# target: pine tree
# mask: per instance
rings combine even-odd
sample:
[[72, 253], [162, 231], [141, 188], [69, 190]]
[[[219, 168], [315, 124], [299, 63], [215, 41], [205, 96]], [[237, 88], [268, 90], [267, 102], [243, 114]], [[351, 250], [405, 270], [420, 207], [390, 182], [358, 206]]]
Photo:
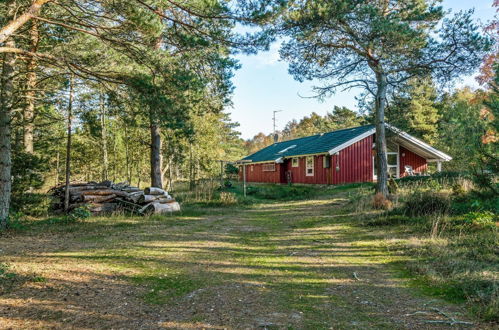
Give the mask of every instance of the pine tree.
[[357, 1], [344, 0], [336, 1], [318, 1], [287, 1], [287, 8], [282, 10], [280, 1], [275, 2], [282, 14], [276, 20], [277, 28], [287, 39], [281, 50], [281, 57], [290, 63], [289, 71], [298, 81], [319, 79], [324, 85], [316, 88], [318, 97], [326, 97], [338, 89], [359, 87], [369, 92], [374, 100], [376, 135], [377, 169], [377, 191], [388, 196], [385, 124], [385, 111], [389, 95], [404, 82], [412, 77], [432, 74], [440, 78], [451, 79], [462, 74], [473, 72], [480, 63], [480, 59], [490, 44], [488, 39], [481, 37], [471, 19], [471, 12], [458, 13], [455, 17], [444, 19], [444, 11], [432, 0], [376, 1], [365, 0]]
[[390, 105], [387, 109], [387, 118], [388, 122], [401, 129], [413, 135], [422, 139], [428, 143], [433, 144], [437, 141], [438, 135], [438, 123], [440, 119], [439, 111], [436, 105], [437, 99], [437, 93], [433, 83], [430, 78], [420, 79], [412, 78], [408, 83], [406, 88], [403, 93], [398, 94], [394, 96]]

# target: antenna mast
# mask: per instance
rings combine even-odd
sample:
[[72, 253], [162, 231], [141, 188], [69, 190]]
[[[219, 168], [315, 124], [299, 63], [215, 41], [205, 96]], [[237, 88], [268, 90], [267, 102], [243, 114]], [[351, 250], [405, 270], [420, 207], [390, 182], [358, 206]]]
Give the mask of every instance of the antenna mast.
[[276, 113], [284, 111], [282, 110], [274, 110], [273, 113], [273, 128], [274, 142], [277, 142], [278, 138], [277, 134], [276, 133]]

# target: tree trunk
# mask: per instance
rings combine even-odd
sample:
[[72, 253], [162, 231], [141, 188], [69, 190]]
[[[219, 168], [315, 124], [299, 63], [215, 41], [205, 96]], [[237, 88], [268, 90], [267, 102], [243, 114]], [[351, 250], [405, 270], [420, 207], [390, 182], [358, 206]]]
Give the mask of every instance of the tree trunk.
[[[32, 2], [31, 6], [27, 9], [25, 13], [18, 15], [4, 27], [0, 28], [0, 43], [3, 43], [21, 27], [39, 13], [43, 5], [51, 0], [36, 0]], [[5, 46], [14, 48], [16, 46]]]
[[387, 78], [385, 74], [377, 72], [376, 74], [377, 84], [377, 90], [375, 98], [375, 115], [376, 137], [376, 146], [377, 178], [377, 182], [376, 191], [386, 197], [389, 193], [388, 188], [388, 184], [387, 149], [384, 118], [385, 116], [386, 101], [387, 85]]
[[[150, 162], [151, 172], [151, 186], [153, 187], [162, 188], [163, 187], [162, 172], [161, 135], [161, 130], [158, 122], [155, 113], [150, 113], [150, 122], [151, 144]], [[155, 41], [153, 46], [154, 50], [161, 50], [161, 35]]]
[[[14, 91], [14, 86], [13, 82], [14, 76], [14, 67], [16, 58], [14, 54], [5, 53], [3, 61], [0, 89], [0, 229], [6, 228], [8, 220], [10, 204], [11, 190], [12, 185], [11, 170], [12, 165], [11, 160], [11, 114]], [[15, 47], [14, 41], [10, 39], [6, 42], [6, 47]]]
[[132, 182], [132, 176], [130, 163], [129, 146], [129, 140], [128, 129], [127, 124], [125, 124], [124, 129], [125, 136], [124, 140], [125, 144], [125, 151], [126, 169], [126, 173], [127, 181], [130, 185]]
[[[37, 62], [35, 57], [31, 56], [28, 61], [27, 68], [27, 80], [26, 84], [27, 88], [26, 95], [26, 105], [23, 112], [24, 125], [23, 138], [24, 150], [28, 153], [33, 153], [34, 151], [33, 141], [35, 108], [35, 91], [37, 80], [37, 76], [36, 72]], [[30, 35], [30, 52], [36, 53], [38, 47], [39, 37], [39, 32], [37, 22], [33, 21], [31, 24]]]
[[194, 168], [193, 157], [192, 144], [190, 144], [189, 147], [189, 188], [191, 191], [194, 190], [195, 185], [194, 180]]
[[57, 187], [59, 185], [60, 171], [60, 153], [61, 152], [57, 151], [56, 157], [56, 161], [55, 178], [55, 186]]
[[70, 183], [70, 172], [71, 150], [72, 124], [72, 118], [73, 88], [73, 77], [71, 74], [69, 84], [69, 98], [68, 105], [67, 128], [67, 134], [66, 157], [65, 182], [65, 190], [64, 209], [66, 212], [69, 210], [70, 198], [70, 193], [69, 189]]
[[151, 121], [150, 132], [151, 130], [151, 153], [150, 157], [151, 165], [151, 186], [153, 187], [162, 188], [163, 184], [162, 183], [162, 166], [161, 143], [161, 131], [159, 125]]
[[99, 96], [100, 105], [101, 119], [101, 137], [103, 161], [102, 176], [102, 181], [107, 180], [109, 175], [108, 155], [107, 137], [106, 118], [106, 113], [104, 101], [104, 94], [101, 92]]

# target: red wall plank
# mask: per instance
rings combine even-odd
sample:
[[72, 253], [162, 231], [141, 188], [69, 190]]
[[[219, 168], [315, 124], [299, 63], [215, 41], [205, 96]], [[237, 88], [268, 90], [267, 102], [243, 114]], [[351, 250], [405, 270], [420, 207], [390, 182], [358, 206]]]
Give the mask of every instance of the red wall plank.
[[338, 155], [332, 155], [332, 168], [333, 184], [341, 184], [359, 182], [373, 182], [373, 163], [372, 150], [373, 138], [372, 135], [340, 151]]
[[423, 173], [427, 171], [427, 160], [411, 151], [401, 146], [400, 147], [399, 151], [400, 155], [400, 177], [406, 176], [405, 169], [405, 165], [411, 165], [415, 173]]
[[[258, 164], [252, 164], [244, 166], [246, 169], [246, 182], [260, 182], [277, 183], [281, 183], [282, 168], [282, 164], [275, 164], [275, 171], [263, 171], [263, 163]], [[240, 172], [239, 176], [241, 181], [244, 178], [242, 172], [243, 166], [240, 166]], [[272, 164], [271, 163], [266, 164]]]
[[314, 157], [314, 176], [306, 176], [306, 157], [299, 157], [299, 167], [292, 167], [292, 163], [291, 159], [286, 159], [285, 163], [285, 169], [291, 173], [291, 179], [292, 183], [319, 184], [327, 184], [332, 182], [328, 181], [328, 177], [330, 177], [330, 168], [324, 168], [324, 157], [331, 157], [326, 155], [317, 155], [309, 157]]

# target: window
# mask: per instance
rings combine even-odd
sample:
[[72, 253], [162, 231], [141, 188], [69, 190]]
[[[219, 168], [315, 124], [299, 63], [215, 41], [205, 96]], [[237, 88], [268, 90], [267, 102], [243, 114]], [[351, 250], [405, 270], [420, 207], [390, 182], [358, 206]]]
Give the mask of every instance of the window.
[[299, 167], [299, 158], [292, 158], [292, 167]]
[[250, 168], [251, 168], [251, 172], [253, 172], [254, 168], [253, 164]]
[[267, 164], [263, 164], [263, 168], [262, 166], [264, 172], [276, 171], [275, 170], [275, 163], [271, 163]]
[[398, 178], [399, 176], [399, 157], [397, 152], [393, 152], [389, 151], [388, 153], [387, 151], [387, 163], [388, 175], [391, 177]]
[[310, 156], [306, 157], [306, 176], [314, 176], [314, 158], [313, 156]]
[[331, 159], [332, 158], [328, 155], [324, 155], [323, 158], [323, 168], [330, 168], [331, 164], [330, 165]]

